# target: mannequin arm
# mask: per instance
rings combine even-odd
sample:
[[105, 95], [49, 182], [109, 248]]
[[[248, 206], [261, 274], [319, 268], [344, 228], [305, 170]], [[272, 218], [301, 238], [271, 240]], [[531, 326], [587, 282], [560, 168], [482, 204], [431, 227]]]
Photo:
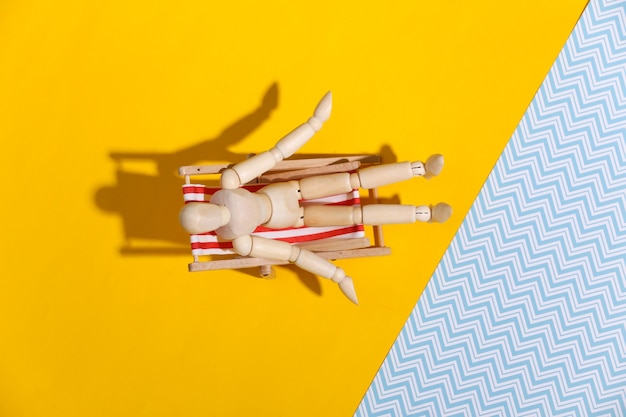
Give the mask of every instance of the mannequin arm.
[[285, 136], [271, 149], [239, 163], [223, 171], [221, 179], [221, 184], [222, 188], [233, 189], [245, 184], [269, 170], [282, 160], [291, 156], [307, 142], [316, 132], [320, 130], [323, 124], [330, 116], [332, 105], [332, 95], [329, 91], [320, 101], [317, 106], [312, 117]]
[[330, 262], [310, 251], [290, 244], [282, 241], [247, 235], [233, 240], [233, 247], [236, 252], [243, 256], [249, 256], [284, 262], [288, 261], [307, 271], [331, 280], [337, 283], [344, 295], [354, 303], [358, 305], [358, 302], [351, 277], [346, 276], [344, 271]]

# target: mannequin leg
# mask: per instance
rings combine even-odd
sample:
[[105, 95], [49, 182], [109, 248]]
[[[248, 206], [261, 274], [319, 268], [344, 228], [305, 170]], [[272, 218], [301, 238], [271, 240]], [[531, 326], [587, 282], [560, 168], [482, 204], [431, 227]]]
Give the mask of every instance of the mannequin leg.
[[373, 225], [396, 224], [407, 224], [417, 222], [444, 222], [452, 215], [452, 209], [447, 203], [440, 203], [433, 206], [421, 206], [390, 204], [373, 204], [355, 207], [347, 206], [304, 206], [304, 226], [345, 226], [359, 224]]
[[[369, 189], [407, 180], [419, 176], [429, 179], [434, 176], [439, 175], [443, 168], [444, 161], [442, 155], [433, 155], [428, 158], [426, 162], [419, 161], [409, 162], [400, 162], [391, 164], [379, 165], [366, 168], [357, 171], [357, 176], [359, 184], [357, 188], [365, 188]], [[356, 178], [352, 180], [356, 183]]]
[[433, 155], [424, 163], [420, 161], [410, 162], [401, 162], [374, 166], [361, 169], [354, 173], [341, 173], [316, 176], [304, 178], [299, 181], [301, 195], [303, 199], [313, 199], [345, 193], [361, 188], [370, 189], [406, 180], [420, 176], [428, 179], [439, 174], [443, 167], [443, 155]]

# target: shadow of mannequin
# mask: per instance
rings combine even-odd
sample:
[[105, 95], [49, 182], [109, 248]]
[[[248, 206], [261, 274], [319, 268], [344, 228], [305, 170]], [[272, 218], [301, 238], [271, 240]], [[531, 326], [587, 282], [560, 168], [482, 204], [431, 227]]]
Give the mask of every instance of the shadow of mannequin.
[[[268, 119], [271, 113], [278, 105], [278, 86], [275, 82], [268, 89], [262, 99], [260, 106], [225, 129], [217, 137], [202, 141], [195, 145], [170, 153], [128, 152], [112, 152], [108, 155], [116, 164], [116, 181], [114, 185], [102, 186], [96, 190], [94, 198], [96, 206], [102, 211], [118, 214], [122, 219], [125, 242], [120, 251], [122, 255], [148, 255], [185, 254], [189, 253], [189, 237], [179, 225], [177, 219], [182, 204], [181, 191], [182, 180], [177, 173], [177, 168], [182, 165], [198, 164], [202, 162], [237, 161], [245, 159], [246, 155], [233, 152], [229, 149], [243, 140]], [[148, 161], [157, 167], [157, 175], [151, 175], [126, 171], [122, 164], [129, 161]]]

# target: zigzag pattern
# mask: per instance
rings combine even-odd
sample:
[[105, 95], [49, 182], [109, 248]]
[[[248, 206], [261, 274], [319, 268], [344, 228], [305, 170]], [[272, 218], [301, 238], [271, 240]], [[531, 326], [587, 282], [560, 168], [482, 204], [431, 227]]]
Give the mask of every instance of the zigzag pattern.
[[357, 410], [356, 416], [437, 416], [446, 415], [489, 416], [599, 415], [626, 416], [626, 2], [622, 1], [591, 1], [504, 151]]

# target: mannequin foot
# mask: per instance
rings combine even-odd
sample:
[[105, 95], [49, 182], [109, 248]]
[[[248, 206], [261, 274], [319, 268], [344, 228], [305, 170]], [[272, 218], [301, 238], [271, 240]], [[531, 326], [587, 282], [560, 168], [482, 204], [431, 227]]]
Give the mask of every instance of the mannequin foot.
[[429, 179], [435, 176], [439, 175], [442, 170], [444, 163], [443, 156], [439, 154], [435, 154], [430, 156], [425, 163], [418, 161], [412, 162], [411, 166], [414, 176], [421, 176], [425, 178], [425, 179]]
[[355, 304], [358, 305], [358, 301], [354, 287], [353, 281], [350, 277], [346, 277], [338, 283], [339, 288], [346, 297]]
[[416, 220], [424, 222], [432, 222], [443, 223], [451, 216], [452, 212], [452, 207], [445, 203], [439, 203], [434, 206], [422, 206], [416, 207]]
[[432, 214], [430, 222], [434, 222], [443, 223], [452, 215], [452, 207], [446, 203], [439, 203], [431, 209]]

